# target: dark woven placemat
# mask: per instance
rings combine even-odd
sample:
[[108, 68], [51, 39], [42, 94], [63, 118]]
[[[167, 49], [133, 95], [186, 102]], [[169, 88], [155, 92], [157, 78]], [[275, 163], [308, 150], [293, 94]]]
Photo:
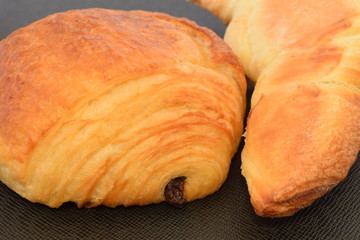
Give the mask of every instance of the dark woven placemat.
[[[57, 209], [52, 209], [40, 204], [34, 204], [22, 198], [0, 183], [0, 239], [179, 239], [360, 239], [360, 158], [352, 168], [346, 181], [337, 186], [332, 192], [317, 201], [310, 207], [303, 210], [291, 217], [280, 219], [267, 219], [256, 216], [251, 207], [245, 181], [240, 174], [240, 154], [238, 153], [233, 160], [228, 178], [220, 190], [213, 195], [190, 203], [183, 209], [176, 209], [164, 203], [160, 204], [141, 207], [122, 207], [112, 208], [100, 207], [89, 209], [78, 209], [73, 203], [68, 203]], [[88, 0], [36, 0], [20, 1], [0, 0], [0, 39], [6, 36], [13, 30], [52, 13], [74, 8], [100, 7], [126, 10], [137, 9], [166, 12], [176, 16], [187, 17], [196, 21], [201, 25], [209, 27], [220, 35], [224, 34], [225, 26], [210, 14], [193, 5], [182, 0], [135, 0], [127, 1], [113, 0], [94, 1]]]
[[310, 206], [291, 217], [280, 219], [265, 219], [255, 215], [250, 204], [245, 181], [239, 174], [239, 154], [234, 159], [228, 179], [219, 191], [213, 195], [190, 203], [183, 209], [176, 209], [164, 203], [160, 204], [141, 207], [120, 207], [114, 208], [100, 207], [88, 209], [78, 209], [74, 204], [68, 203], [57, 209], [52, 209], [40, 204], [34, 204], [23, 199], [0, 183], [0, 239], [355, 239], [360, 239], [360, 191], [358, 179], [360, 178], [360, 160], [353, 166], [346, 181], [337, 186], [333, 191]]

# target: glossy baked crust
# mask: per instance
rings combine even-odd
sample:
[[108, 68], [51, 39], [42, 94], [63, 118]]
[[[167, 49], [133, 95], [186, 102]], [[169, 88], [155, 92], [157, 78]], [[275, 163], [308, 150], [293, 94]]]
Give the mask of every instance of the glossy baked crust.
[[[247, 122], [246, 141], [242, 156], [242, 172], [246, 179], [254, 208], [258, 215], [270, 217], [279, 217], [292, 215], [300, 209], [309, 205], [325, 194], [346, 177], [349, 169], [353, 164], [360, 149], [360, 40], [360, 2], [353, 0], [297, 0], [293, 1], [281, 0], [223, 0], [217, 1], [207, 0], [195, 1], [220, 16], [223, 8], [229, 18], [223, 19], [229, 23], [225, 36], [225, 40], [241, 59], [245, 72], [256, 84], [251, 103], [251, 110]], [[230, 4], [231, 8], [223, 7]]]
[[236, 152], [242, 132], [242, 123], [244, 114], [246, 85], [244, 75], [237, 58], [226, 44], [211, 31], [185, 19], [176, 18], [165, 14], [136, 11], [130, 12], [100, 9], [86, 9], [54, 14], [16, 31], [0, 42], [0, 180], [28, 200], [56, 207], [67, 201], [73, 201], [79, 206], [93, 207], [102, 204], [113, 207], [120, 205], [142, 205], [164, 201], [164, 189], [171, 180], [180, 177], [186, 177], [183, 185], [177, 183], [172, 185], [183, 187], [183, 194], [187, 201], [204, 197], [217, 191], [226, 178], [232, 156]]

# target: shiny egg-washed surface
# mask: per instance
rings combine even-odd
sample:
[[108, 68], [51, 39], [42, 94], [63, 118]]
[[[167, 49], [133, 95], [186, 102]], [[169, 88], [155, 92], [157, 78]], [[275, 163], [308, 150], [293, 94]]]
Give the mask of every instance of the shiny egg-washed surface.
[[[182, 209], [176, 209], [164, 203], [142, 207], [119, 207], [114, 209], [101, 206], [89, 209], [78, 209], [75, 204], [66, 204], [58, 209], [52, 209], [40, 204], [35, 204], [23, 199], [0, 182], [0, 239], [360, 239], [360, 224], [359, 220], [360, 210], [360, 187], [358, 179], [360, 178], [360, 160], [350, 170], [347, 180], [339, 185], [331, 192], [317, 201], [310, 207], [299, 212], [291, 217], [283, 219], [266, 219], [256, 216], [250, 203], [245, 180], [240, 176], [240, 154], [236, 154], [233, 160], [227, 180], [217, 193], [206, 198], [192, 202]], [[181, 17], [188, 17], [193, 20], [216, 31], [221, 37], [226, 27], [208, 12], [182, 0], [134, 0], [130, 1], [114, 0], [89, 1], [85, 0], [71, 1], [43, 0], [21, 1], [0, 1], [0, 38], [4, 38], [13, 30], [49, 14], [73, 8], [100, 7], [128, 10], [139, 9], [166, 12]], [[239, 150], [244, 146], [240, 145]]]
[[354, 163], [360, 150], [360, 74], [359, 70], [360, 2], [353, 0], [292, 0], [221, 0], [217, 1], [207, 0], [193, 0], [203, 7], [211, 11], [228, 24], [224, 39], [239, 57], [248, 77], [256, 83], [251, 100], [251, 109], [247, 120], [245, 145], [242, 154], [242, 173], [247, 181], [252, 204], [257, 215], [268, 217], [282, 217], [291, 215], [303, 208], [310, 205], [317, 199], [332, 190], [337, 184], [345, 179], [350, 168]]
[[[30, 201], [43, 203], [51, 207], [58, 207], [66, 201], [76, 202], [79, 207], [94, 207], [102, 204], [110, 207], [152, 204], [167, 200], [173, 204], [180, 204], [183, 193], [185, 202], [204, 197], [217, 191], [226, 178], [231, 160], [236, 151], [241, 138], [245, 104], [246, 81], [238, 59], [228, 46], [215, 33], [184, 18], [176, 18], [166, 14], [146, 11], [124, 11], [99, 8], [66, 11], [51, 15], [14, 32], [0, 42], [0, 180], [16, 192]], [[168, 183], [177, 177], [185, 177], [182, 190], [166, 200], [164, 193]]]

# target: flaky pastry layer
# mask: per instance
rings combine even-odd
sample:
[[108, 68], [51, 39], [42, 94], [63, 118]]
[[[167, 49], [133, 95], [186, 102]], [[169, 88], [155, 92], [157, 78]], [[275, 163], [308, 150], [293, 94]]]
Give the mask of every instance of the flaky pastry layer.
[[360, 149], [360, 73], [359, 69], [360, 57], [360, 2], [353, 0], [297, 0], [293, 1], [281, 0], [222, 0], [218, 1], [208, 0], [195, 0], [202, 6], [213, 12], [225, 22], [229, 22], [224, 39], [239, 57], [248, 77], [256, 83], [251, 102], [251, 109], [247, 122], [245, 147], [242, 153], [242, 172], [247, 181], [252, 203], [257, 214], [261, 216], [274, 217], [288, 216], [309, 205], [328, 192], [341, 181], [345, 179]]
[[226, 44], [211, 31], [185, 19], [172, 17], [166, 14], [137, 11], [130, 12], [100, 9], [86, 9], [54, 14], [16, 31], [0, 42], [0, 180], [29, 201], [44, 203], [52, 207], [59, 207], [63, 202], [73, 201], [79, 206], [93, 207], [102, 204], [113, 207], [120, 205], [143, 205], [165, 201], [164, 189], [171, 180], [179, 178], [184, 179], [182, 193], [187, 201], [204, 197], [217, 191], [226, 178], [232, 156], [236, 152], [242, 132], [242, 121], [244, 114], [246, 85], [244, 75], [237, 58]]

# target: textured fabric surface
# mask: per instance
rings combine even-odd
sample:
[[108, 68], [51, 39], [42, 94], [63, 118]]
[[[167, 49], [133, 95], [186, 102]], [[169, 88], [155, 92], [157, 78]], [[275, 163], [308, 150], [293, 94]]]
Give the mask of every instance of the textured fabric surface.
[[[346, 181], [340, 184], [331, 192], [317, 201], [311, 206], [291, 217], [279, 219], [265, 219], [255, 215], [250, 203], [245, 180], [240, 173], [240, 154], [238, 153], [233, 160], [228, 179], [219, 191], [213, 195], [190, 203], [183, 209], [176, 209], [165, 203], [140, 207], [122, 207], [112, 208], [100, 207], [89, 209], [78, 209], [73, 203], [68, 203], [57, 209], [52, 209], [44, 205], [31, 203], [10, 190], [4, 184], [0, 183], [0, 239], [179, 239], [360, 239], [360, 158], [353, 166]], [[134, 0], [130, 1], [110, 0], [103, 1], [79, 0], [75, 1], [39, 0], [20, 1], [0, 0], [0, 38], [5, 37], [13, 30], [51, 13], [73, 8], [101, 7], [127, 10], [138, 9], [167, 12], [173, 15], [190, 18], [222, 35], [226, 27], [210, 14], [193, 5], [182, 0]]]

